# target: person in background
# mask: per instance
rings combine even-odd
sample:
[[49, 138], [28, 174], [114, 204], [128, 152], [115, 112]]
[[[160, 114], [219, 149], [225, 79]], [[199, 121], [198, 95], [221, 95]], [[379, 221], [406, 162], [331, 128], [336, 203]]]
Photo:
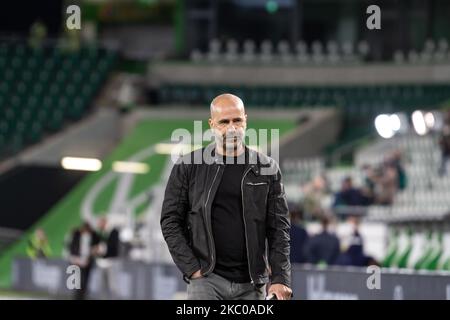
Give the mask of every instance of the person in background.
[[337, 265], [350, 266], [368, 266], [373, 264], [377, 264], [372, 257], [366, 255], [364, 252], [363, 238], [360, 233], [359, 228], [360, 222], [360, 218], [355, 216], [349, 216], [347, 221], [352, 227], [352, 231], [348, 243], [346, 244], [347, 248], [341, 253], [336, 262]]
[[307, 249], [307, 261], [313, 264], [330, 265], [334, 265], [340, 253], [340, 242], [336, 235], [329, 231], [330, 219], [327, 215], [323, 215], [321, 219], [322, 231], [318, 234], [311, 237], [308, 242]]
[[373, 166], [372, 166], [368, 164], [364, 164], [361, 169], [362, 170], [364, 174], [364, 178], [363, 185], [361, 189], [362, 193], [368, 200], [368, 204], [373, 204], [375, 200], [376, 178], [376, 174], [374, 169]]
[[69, 262], [74, 265], [78, 266], [80, 269], [80, 289], [75, 290], [75, 299], [80, 300], [85, 299], [88, 290], [89, 278], [91, 270], [94, 264], [94, 260], [98, 250], [98, 245], [100, 242], [100, 238], [88, 222], [83, 222], [82, 225], [73, 232], [69, 245]]
[[441, 135], [439, 139], [439, 144], [441, 151], [441, 163], [438, 171], [440, 176], [442, 176], [446, 175], [447, 171], [447, 163], [449, 162], [450, 158], [450, 124], [446, 123], [443, 128]]
[[40, 20], [37, 20], [31, 25], [29, 35], [28, 42], [29, 46], [35, 50], [37, 50], [41, 49], [44, 43], [45, 39], [47, 35], [47, 28], [44, 23]]
[[26, 249], [27, 254], [30, 258], [34, 259], [39, 258], [47, 258], [53, 253], [50, 246], [46, 235], [43, 229], [39, 228], [32, 235], [28, 241], [28, 245]]
[[99, 255], [103, 258], [117, 258], [119, 255], [120, 240], [119, 239], [119, 230], [116, 228], [111, 228], [106, 217], [101, 217], [98, 221], [98, 229], [97, 231], [100, 238], [100, 245], [102, 246]]
[[381, 205], [391, 205], [393, 201], [394, 197], [398, 190], [398, 184], [399, 186], [398, 178], [397, 169], [395, 165], [392, 161], [386, 161], [383, 163], [382, 174], [377, 180], [377, 198], [376, 202]]
[[290, 234], [290, 245], [291, 243], [290, 259], [291, 263], [306, 263], [307, 259], [306, 252], [307, 242], [309, 237], [307, 232], [302, 224], [303, 217], [303, 213], [302, 209], [298, 206], [293, 204], [289, 204], [290, 212], [291, 225]]
[[334, 207], [341, 206], [366, 206], [370, 203], [368, 198], [363, 194], [361, 190], [353, 187], [352, 178], [347, 176], [342, 182], [341, 189], [335, 196]]
[[303, 192], [304, 196], [303, 203], [303, 208], [304, 214], [308, 217], [319, 217], [324, 214], [323, 202], [330, 192], [329, 183], [325, 175], [318, 175], [303, 187]]
[[407, 178], [405, 170], [402, 163], [402, 154], [400, 150], [395, 150], [397, 151], [394, 151], [391, 157], [391, 162], [394, 167], [395, 167], [397, 174], [398, 190], [403, 190], [406, 188], [407, 184]]
[[117, 297], [117, 289], [115, 285], [114, 272], [117, 259], [119, 256], [120, 243], [119, 234], [119, 230], [116, 228], [111, 228], [106, 217], [104, 216], [98, 219], [98, 229], [97, 231], [100, 238], [100, 242], [98, 246], [96, 263], [102, 273], [105, 290], [105, 298], [113, 298]]

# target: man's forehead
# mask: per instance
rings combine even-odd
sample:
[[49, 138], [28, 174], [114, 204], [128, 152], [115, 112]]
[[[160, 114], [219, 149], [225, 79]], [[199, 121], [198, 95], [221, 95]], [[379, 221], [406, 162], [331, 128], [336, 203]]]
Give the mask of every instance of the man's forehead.
[[227, 118], [244, 117], [245, 113], [243, 108], [231, 107], [225, 108], [217, 107], [212, 110], [212, 114], [210, 114], [214, 117], [225, 118]]

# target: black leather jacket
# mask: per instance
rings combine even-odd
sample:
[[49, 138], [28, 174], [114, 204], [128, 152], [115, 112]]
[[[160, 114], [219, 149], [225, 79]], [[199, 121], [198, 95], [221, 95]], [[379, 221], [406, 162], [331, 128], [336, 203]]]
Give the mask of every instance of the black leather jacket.
[[[166, 187], [160, 222], [163, 234], [174, 262], [181, 271], [186, 282], [194, 272], [200, 269], [202, 274], [207, 277], [214, 269], [216, 260], [215, 248], [211, 225], [211, 206], [224, 170], [224, 165], [214, 153], [214, 145], [204, 148], [193, 152], [179, 159], [173, 168]], [[287, 204], [279, 168], [276, 162], [271, 158], [246, 147], [246, 151], [250, 160], [244, 172], [241, 183], [242, 195], [242, 203], [249, 268], [251, 280], [254, 285], [261, 285], [268, 282], [275, 283], [280, 283], [290, 287], [290, 279], [291, 267], [289, 258], [290, 252], [290, 225]], [[195, 164], [194, 159], [201, 159], [201, 155], [208, 150], [212, 146], [211, 161]]]

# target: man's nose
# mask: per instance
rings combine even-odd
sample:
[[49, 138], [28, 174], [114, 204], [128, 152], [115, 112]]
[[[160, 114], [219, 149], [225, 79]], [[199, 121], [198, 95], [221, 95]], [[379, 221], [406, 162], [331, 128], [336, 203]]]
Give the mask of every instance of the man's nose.
[[232, 123], [231, 124], [231, 121], [229, 125], [228, 123], [227, 132], [235, 132], [236, 130], [236, 126]]

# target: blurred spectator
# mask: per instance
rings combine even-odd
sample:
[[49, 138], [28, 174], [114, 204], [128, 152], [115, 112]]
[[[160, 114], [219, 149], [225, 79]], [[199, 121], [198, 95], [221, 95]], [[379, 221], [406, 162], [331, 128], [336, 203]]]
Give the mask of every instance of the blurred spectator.
[[323, 203], [324, 199], [330, 191], [329, 185], [328, 181], [324, 175], [317, 175], [313, 180], [306, 184], [303, 188], [304, 197], [303, 202], [303, 208], [306, 215], [310, 217], [321, 217], [324, 213], [322, 202]]
[[402, 153], [398, 150], [396, 150], [391, 157], [391, 161], [393, 166], [395, 167], [397, 174], [398, 190], [403, 190], [406, 188], [407, 182], [407, 176], [402, 164]]
[[100, 243], [98, 255], [103, 258], [117, 258], [119, 255], [120, 240], [119, 239], [119, 230], [116, 228], [109, 228], [108, 221], [106, 217], [101, 217], [98, 221], [98, 234], [100, 238]]
[[359, 225], [360, 221], [359, 217], [352, 216], [348, 218], [348, 222], [352, 225], [352, 232], [349, 240], [347, 244], [347, 248], [340, 254], [335, 264], [349, 266], [368, 266], [373, 264], [377, 264], [372, 257], [365, 255], [364, 252], [363, 239], [359, 231]]
[[73, 232], [69, 246], [69, 259], [70, 263], [79, 266], [81, 273], [81, 279], [80, 280], [81, 288], [75, 291], [75, 299], [80, 300], [85, 300], [88, 289], [90, 271], [91, 271], [96, 253], [98, 249], [97, 245], [100, 243], [100, 239], [97, 233], [92, 228], [88, 222], [84, 222], [80, 227]]
[[290, 255], [290, 259], [292, 263], [304, 263], [307, 261], [306, 252], [306, 248], [308, 239], [308, 235], [305, 229], [302, 224], [303, 220], [303, 213], [302, 209], [298, 206], [291, 204], [289, 205], [290, 211], [291, 224], [290, 235], [290, 242], [291, 246]]
[[110, 228], [107, 218], [104, 216], [98, 220], [98, 233], [100, 238], [100, 242], [98, 247], [97, 254], [99, 258], [95, 261], [102, 274], [104, 287], [105, 287], [105, 298], [113, 299], [113, 298], [117, 297], [117, 291], [114, 272], [116, 263], [116, 260], [119, 256], [120, 243], [119, 236], [119, 232], [117, 228]]
[[39, 258], [46, 258], [50, 256], [52, 252], [51, 248], [44, 230], [39, 228], [33, 234], [28, 241], [28, 245], [26, 249], [28, 256], [34, 259]]
[[352, 178], [347, 176], [343, 181], [341, 186], [341, 190], [336, 193], [335, 197], [334, 206], [366, 206], [370, 204], [369, 198], [364, 195], [361, 190], [353, 187]]
[[374, 203], [375, 199], [376, 179], [376, 174], [374, 168], [370, 165], [366, 164], [362, 166], [362, 170], [364, 174], [364, 183], [362, 188], [361, 189], [362, 194], [368, 199], [369, 204], [370, 204]]
[[43, 43], [44, 42], [47, 35], [47, 29], [45, 25], [42, 21], [38, 20], [32, 24], [32, 25], [30, 29], [30, 34], [28, 40], [29, 46], [34, 49], [38, 49], [42, 47]]
[[377, 178], [377, 188], [376, 192], [377, 196], [376, 202], [381, 205], [391, 205], [393, 201], [395, 195], [398, 189], [399, 182], [398, 181], [397, 167], [395, 165], [392, 161], [385, 161], [382, 168], [381, 176]]
[[450, 124], [446, 123], [443, 128], [441, 135], [439, 139], [439, 144], [441, 151], [441, 163], [439, 169], [439, 175], [443, 176], [446, 175], [447, 171], [447, 164], [450, 159]]
[[324, 215], [321, 220], [322, 230], [319, 234], [312, 236], [308, 242], [307, 249], [308, 262], [315, 264], [319, 264], [334, 265], [340, 253], [340, 244], [339, 240], [336, 235], [332, 233], [328, 230], [330, 221], [330, 219], [328, 216]]

